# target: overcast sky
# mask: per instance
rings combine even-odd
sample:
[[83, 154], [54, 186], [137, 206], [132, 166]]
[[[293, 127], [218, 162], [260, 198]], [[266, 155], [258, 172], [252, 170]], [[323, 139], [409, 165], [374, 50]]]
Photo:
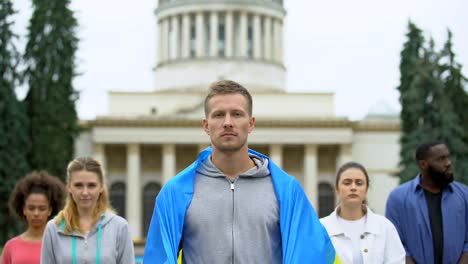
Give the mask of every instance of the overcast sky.
[[[336, 92], [335, 107], [337, 115], [358, 119], [364, 117], [372, 108], [392, 108], [395, 112], [399, 110], [397, 86], [399, 82], [399, 69], [400, 52], [405, 39], [408, 19], [414, 21], [425, 33], [426, 37], [433, 36], [439, 49], [445, 43], [448, 28], [454, 33], [454, 48], [458, 61], [464, 65], [463, 72], [468, 77], [468, 0], [400, 0], [386, 1], [364, 0], [329, 0], [325, 1], [309, 0], [284, 0], [287, 12], [284, 35], [285, 51], [285, 65], [287, 69], [287, 91], [319, 91]], [[136, 0], [74, 0], [71, 6], [79, 22], [78, 35], [80, 39], [77, 64], [80, 74], [75, 81], [75, 88], [81, 92], [81, 97], [78, 103], [78, 111], [80, 118], [87, 119], [106, 114], [108, 105], [107, 90], [132, 91], [150, 91], [154, 89], [154, 77], [152, 69], [155, 64], [156, 54], [156, 21], [154, 12], [158, 1]], [[15, 17], [15, 30], [19, 35], [24, 37], [31, 13], [30, 6], [31, 0], [13, 0], [14, 8], [20, 12]]]

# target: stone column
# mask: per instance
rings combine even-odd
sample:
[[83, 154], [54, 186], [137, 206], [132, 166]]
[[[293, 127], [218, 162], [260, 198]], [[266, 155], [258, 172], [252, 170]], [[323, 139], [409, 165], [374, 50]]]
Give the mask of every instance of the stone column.
[[179, 21], [178, 16], [174, 16], [172, 17], [171, 18], [171, 40], [169, 49], [171, 50], [170, 59], [173, 60], [178, 59], [180, 56], [180, 42], [179, 35], [180, 37], [179, 28]]
[[107, 176], [106, 169], [107, 164], [106, 163], [105, 146], [104, 144], [96, 143], [93, 146], [93, 158], [99, 162], [103, 171], [105, 177]]
[[273, 46], [274, 46], [273, 50], [273, 54], [274, 54], [273, 58], [276, 62], [280, 62], [282, 61], [281, 48], [282, 44], [281, 33], [281, 23], [279, 19], [274, 19], [273, 22]]
[[182, 15], [182, 25], [181, 44], [181, 57], [184, 59], [189, 58], [190, 54], [190, 17], [188, 13]]
[[218, 15], [216, 11], [212, 11], [210, 14], [210, 52], [209, 56], [213, 57], [217, 57], [218, 53], [218, 26], [219, 22], [218, 21]]
[[240, 57], [246, 58], [248, 54], [247, 50], [248, 36], [248, 19], [247, 14], [244, 10], [240, 13], [239, 22], [239, 34], [238, 38], [239, 44], [239, 53]]
[[272, 28], [271, 17], [266, 17], [268, 16], [264, 17], [264, 36], [263, 40], [264, 48], [264, 59], [267, 60], [272, 60]]
[[176, 172], [176, 148], [174, 144], [164, 144], [162, 150], [163, 150], [162, 157], [163, 161], [162, 162], [162, 180], [163, 184], [164, 184], [174, 176], [175, 176]]
[[253, 17], [253, 58], [256, 59], [260, 59], [261, 57], [261, 19], [260, 15], [256, 14], [254, 14]]
[[305, 145], [304, 148], [304, 188], [307, 195], [310, 201], [314, 207], [318, 213], [318, 182], [317, 177], [318, 179], [318, 147], [315, 145]]
[[142, 190], [141, 181], [140, 156], [140, 145], [132, 143], [127, 145], [127, 177], [126, 200], [126, 218], [129, 224], [130, 231], [133, 238], [142, 238], [142, 207], [141, 194]]
[[232, 11], [228, 11], [226, 12], [225, 21], [225, 56], [228, 57], [232, 57], [234, 53], [233, 50], [233, 43], [234, 39], [233, 32], [233, 15]]
[[282, 151], [282, 145], [276, 144], [271, 144], [270, 146], [269, 144], [269, 149], [270, 157], [273, 162], [280, 167], [282, 167], [282, 162], [283, 158]]
[[338, 155], [336, 159], [336, 167], [337, 169], [342, 165], [347, 162], [352, 160], [352, 145], [350, 144], [341, 144], [343, 145], [339, 145], [339, 150]]
[[158, 22], [158, 53], [157, 51], [158, 56], [157, 60], [158, 64], [163, 62], [163, 24], [161, 20], [159, 21]]
[[168, 60], [169, 56], [168, 42], [169, 30], [169, 20], [166, 18], [165, 18], [161, 21], [162, 25], [162, 62], [166, 62]]
[[196, 57], [204, 57], [205, 55], [205, 47], [204, 43], [205, 38], [204, 21], [204, 17], [202, 12], [198, 12], [197, 14], [196, 12], [196, 20], [195, 24], [196, 28]]

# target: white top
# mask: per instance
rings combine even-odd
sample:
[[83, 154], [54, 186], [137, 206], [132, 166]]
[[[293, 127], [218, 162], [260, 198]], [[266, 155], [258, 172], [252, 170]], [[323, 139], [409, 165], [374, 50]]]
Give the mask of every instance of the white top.
[[351, 239], [352, 250], [353, 258], [353, 264], [363, 264], [363, 258], [361, 248], [362, 247], [361, 242], [362, 239], [360, 238], [364, 233], [366, 223], [367, 219], [367, 213], [366, 215], [356, 220], [347, 220], [338, 216], [337, 217], [339, 223], [345, 231], [345, 236]]
[[[362, 253], [363, 264], [404, 264], [406, 252], [401, 242], [398, 234], [393, 224], [383, 216], [375, 214], [367, 207], [367, 220], [365, 224], [364, 230], [359, 237], [361, 240], [359, 247]], [[353, 263], [353, 243], [349, 235], [348, 227], [346, 227], [338, 220], [337, 209], [333, 213], [326, 217], [320, 220], [326, 229], [329, 235], [337, 253], [342, 263], [347, 264]]]

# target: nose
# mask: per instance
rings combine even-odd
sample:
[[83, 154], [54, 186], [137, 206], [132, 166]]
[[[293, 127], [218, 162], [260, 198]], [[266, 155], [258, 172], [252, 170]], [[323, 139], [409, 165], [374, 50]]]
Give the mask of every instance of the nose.
[[227, 127], [232, 127], [232, 119], [230, 115], [231, 114], [226, 114], [224, 120], [223, 126], [226, 128]]
[[446, 167], [450, 168], [451, 166], [451, 159], [447, 159], [446, 163]]
[[88, 193], [88, 189], [89, 188], [85, 187], [83, 189], [83, 194], [87, 195]]

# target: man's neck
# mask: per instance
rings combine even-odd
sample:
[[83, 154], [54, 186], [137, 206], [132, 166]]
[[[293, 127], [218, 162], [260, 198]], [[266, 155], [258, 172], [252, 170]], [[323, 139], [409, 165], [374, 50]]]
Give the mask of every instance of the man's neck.
[[227, 176], [231, 179], [234, 179], [240, 174], [255, 166], [255, 162], [251, 159], [248, 153], [247, 149], [241, 150], [236, 152], [230, 153], [226, 153], [213, 150], [211, 157], [213, 164]]
[[429, 175], [422, 173], [421, 174], [421, 180], [420, 182], [423, 188], [428, 191], [432, 193], [440, 193], [442, 189], [442, 185], [441, 187], [437, 182], [433, 181], [431, 177]]

